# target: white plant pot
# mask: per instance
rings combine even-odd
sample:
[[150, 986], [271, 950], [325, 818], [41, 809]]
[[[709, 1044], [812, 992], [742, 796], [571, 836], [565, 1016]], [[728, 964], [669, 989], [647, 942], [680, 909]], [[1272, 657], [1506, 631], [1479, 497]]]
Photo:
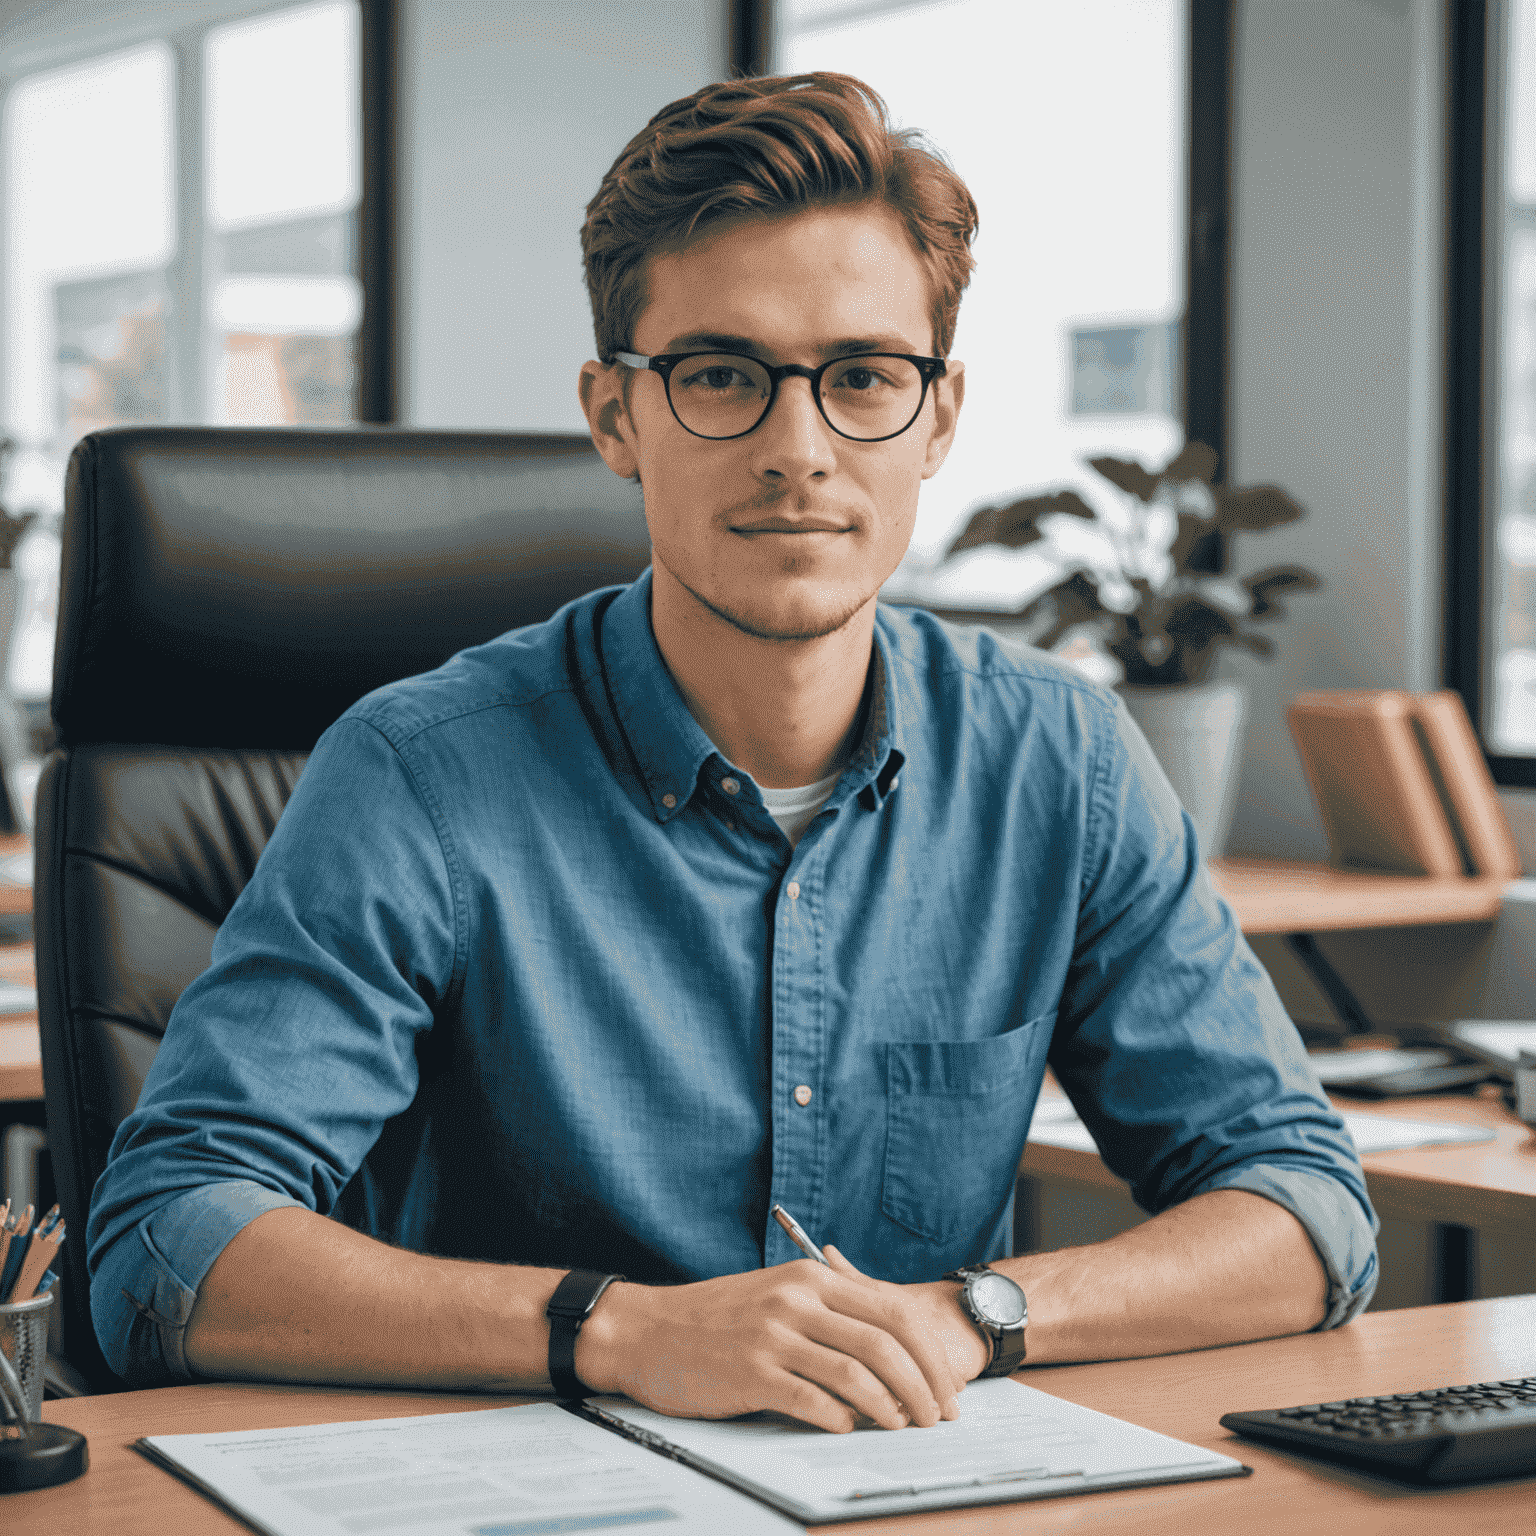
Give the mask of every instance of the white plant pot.
[[1246, 688], [1240, 683], [1223, 682], [1119, 688], [1131, 715], [1141, 729], [1175, 791], [1195, 824], [1202, 856], [1215, 857], [1222, 853], [1235, 807], [1247, 708]]

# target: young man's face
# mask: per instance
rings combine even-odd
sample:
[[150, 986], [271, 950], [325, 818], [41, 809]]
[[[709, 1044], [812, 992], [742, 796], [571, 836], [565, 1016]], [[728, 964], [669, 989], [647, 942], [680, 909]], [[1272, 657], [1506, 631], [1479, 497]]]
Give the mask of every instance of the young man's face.
[[[921, 481], [938, 470], [951, 442], [964, 384], [960, 364], [930, 386], [920, 413], [907, 432], [883, 442], [859, 442], [837, 435], [818, 410], [806, 378], [785, 378], [767, 417], [745, 437], [711, 441], [692, 435], [672, 416], [661, 376], [640, 371], [631, 378], [628, 416], [622, 407], [622, 368], [587, 364], [581, 391], [598, 447], [619, 474], [640, 473], [653, 546], [656, 603], [696, 604], [743, 632], [777, 640], [809, 639], [834, 632], [867, 607], [902, 558], [911, 536]], [[648, 299], [633, 336], [633, 350], [648, 356], [726, 347], [777, 364], [818, 365], [831, 357], [866, 350], [933, 356], [928, 279], [898, 216], [883, 204], [864, 204], [731, 223], [711, 229], [680, 252], [653, 256], [648, 264]]]

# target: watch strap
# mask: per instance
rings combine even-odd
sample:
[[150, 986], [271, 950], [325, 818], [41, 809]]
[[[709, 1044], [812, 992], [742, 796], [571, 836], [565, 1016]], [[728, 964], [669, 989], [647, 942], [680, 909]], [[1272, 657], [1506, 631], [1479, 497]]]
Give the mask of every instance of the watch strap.
[[575, 1347], [581, 1327], [608, 1286], [625, 1278], [621, 1275], [574, 1269], [563, 1277], [547, 1304], [546, 1313], [550, 1326], [548, 1353], [548, 1374], [556, 1395], [563, 1399], [579, 1399], [591, 1394], [575, 1373]]
[[[1026, 1301], [1026, 1319], [1016, 1329], [994, 1328], [983, 1323], [966, 1304], [966, 1309], [979, 1329], [990, 1343], [991, 1358], [980, 1374], [980, 1379], [1010, 1375], [1027, 1356], [1027, 1305]], [[964, 1284], [975, 1278], [993, 1271], [989, 1263], [962, 1266], [944, 1274], [943, 1279]]]

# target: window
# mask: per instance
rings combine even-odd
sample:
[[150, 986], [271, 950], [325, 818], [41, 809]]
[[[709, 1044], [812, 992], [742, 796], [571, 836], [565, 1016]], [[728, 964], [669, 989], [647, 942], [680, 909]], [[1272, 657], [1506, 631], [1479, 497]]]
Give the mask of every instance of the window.
[[[36, 517], [0, 578], [0, 761], [9, 807], [27, 821], [51, 682], [64, 465], [78, 438], [97, 428], [141, 423], [322, 424], [388, 416], [389, 381], [358, 374], [359, 331], [369, 350], [368, 367], [387, 366], [388, 292], [375, 293], [371, 321], [364, 317], [359, 236], [375, 288], [387, 287], [388, 167], [378, 165], [378, 144], [387, 147], [388, 78], [393, 46], [388, 0], [320, 0], [296, 5], [259, 0], [127, 0], [116, 8], [79, 8], [68, 23], [43, 6], [8, 18], [0, 53], [0, 507]], [[370, 90], [374, 196], [362, 210], [363, 90]]]
[[[355, 339], [362, 307], [357, 268], [360, 138], [359, 0], [335, 0], [278, 8], [210, 2], [163, 7], [164, 35], [13, 79], [0, 114], [0, 225], [4, 231], [0, 292], [0, 429], [17, 444], [0, 497], [9, 509], [58, 513], [64, 460], [81, 434], [103, 426], [144, 422], [339, 423], [355, 417]], [[203, 13], [200, 26], [171, 31], [188, 13]]]
[[1507, 0], [1493, 5], [1469, 4], [1452, 10], [1450, 234], [1447, 431], [1448, 571], [1447, 679], [1462, 693], [1477, 724], [1499, 783], [1536, 786], [1536, 0]]
[[203, 409], [207, 419], [232, 423], [341, 423], [353, 418], [355, 340], [362, 304], [355, 257], [359, 172], [358, 12], [344, 0], [225, 26], [210, 33], [205, 44], [206, 261], [209, 277], [206, 318], [212, 367]]
[[[926, 571], [976, 507], [1070, 482], [1091, 502], [1103, 494], [1081, 461], [1101, 452], [1135, 457], [1155, 468], [1184, 442], [1180, 323], [1184, 306], [1187, 8], [1183, 0], [1081, 0], [1073, 5], [1019, 5], [1016, 0], [941, 0], [937, 3], [783, 0], [776, 19], [777, 68], [790, 73], [823, 68], [857, 75], [882, 93], [899, 127], [920, 127], [967, 181], [980, 210], [975, 272], [963, 301], [953, 355], [966, 364], [967, 396], [957, 439], [942, 473], [924, 484], [909, 565], [927, 599], [948, 607], [1017, 610], [1040, 588], [1032, 551], [971, 550], [935, 580]], [[889, 593], [904, 595], [900, 572]]]

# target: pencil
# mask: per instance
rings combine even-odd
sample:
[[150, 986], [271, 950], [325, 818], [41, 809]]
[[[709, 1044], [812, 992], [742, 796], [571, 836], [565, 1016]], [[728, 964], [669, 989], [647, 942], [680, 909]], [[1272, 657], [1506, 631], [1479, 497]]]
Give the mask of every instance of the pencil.
[[33, 1299], [38, 1284], [43, 1274], [57, 1254], [62, 1235], [55, 1236], [51, 1234], [39, 1240], [35, 1235], [22, 1264], [8, 1300], [12, 1304]]

